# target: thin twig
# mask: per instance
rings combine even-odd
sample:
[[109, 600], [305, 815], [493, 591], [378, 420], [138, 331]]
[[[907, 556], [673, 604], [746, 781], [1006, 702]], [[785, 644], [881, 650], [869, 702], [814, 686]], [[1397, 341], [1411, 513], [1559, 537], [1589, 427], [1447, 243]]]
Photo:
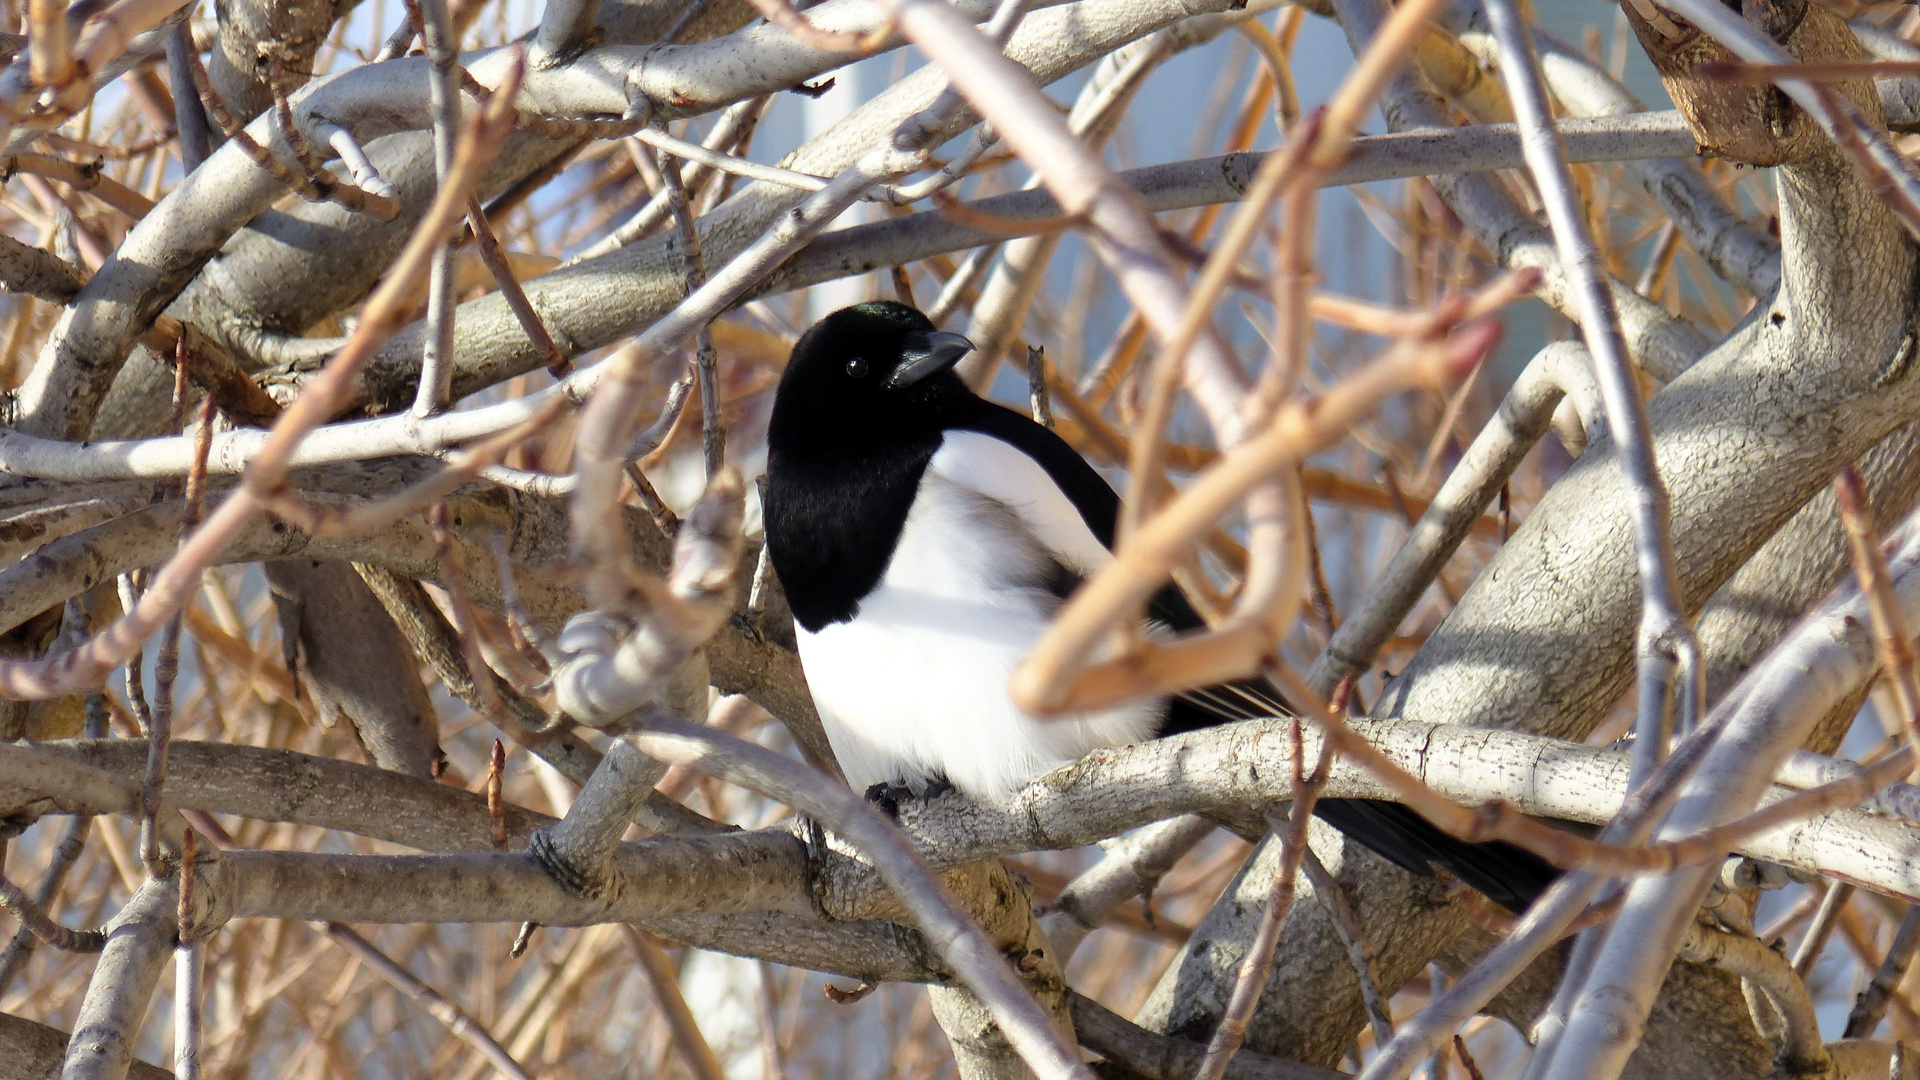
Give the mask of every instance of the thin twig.
[[1671, 699], [1676, 670], [1683, 681], [1702, 677], [1702, 663], [1681, 596], [1672, 536], [1670, 500], [1655, 459], [1652, 430], [1603, 261], [1590, 233], [1583, 203], [1575, 190], [1552, 114], [1532, 35], [1513, 0], [1488, 0], [1486, 11], [1501, 54], [1501, 70], [1521, 133], [1523, 153], [1542, 199], [1598, 380], [1633, 523], [1643, 602], [1636, 647], [1639, 689], [1635, 723], [1635, 776], [1644, 778], [1666, 753], [1671, 733]]
[[378, 289], [369, 300], [353, 333], [320, 375], [279, 418], [249, 462], [243, 481], [154, 576], [144, 595], [113, 626], [80, 647], [51, 660], [0, 662], [0, 694], [36, 700], [90, 687], [137, 652], [139, 645], [184, 606], [197, 588], [201, 571], [223, 552], [283, 482], [300, 442], [314, 429], [337, 414], [356, 389], [361, 370], [371, 358], [375, 345], [396, 329], [407, 308], [405, 296], [425, 270], [435, 248], [464, 213], [467, 186], [476, 180], [511, 130], [511, 116], [505, 105], [517, 85], [520, 65], [512, 66], [499, 101], [474, 120], [463, 140], [454, 183], [444, 186]]
[[1394, 1036], [1391, 1012], [1379, 985], [1373, 951], [1367, 939], [1364, 925], [1341, 884], [1308, 847], [1302, 851], [1302, 867], [1313, 887], [1315, 898], [1328, 913], [1348, 952], [1377, 1045], [1386, 1046]]
[[23, 930], [32, 933], [35, 937], [64, 952], [81, 953], [98, 953], [105, 947], [106, 933], [97, 930], [83, 931], [66, 927], [48, 916], [42, 908], [4, 876], [0, 876], [0, 907], [20, 921]]
[[1463, 1037], [1456, 1033], [1452, 1039], [1453, 1048], [1462, 1065], [1467, 1071], [1469, 1080], [1485, 1080], [1484, 1075], [1477, 1063], [1468, 1050]]
[[1267, 984], [1284, 919], [1293, 899], [1301, 861], [1307, 849], [1307, 828], [1319, 791], [1324, 787], [1333, 757], [1332, 740], [1323, 742], [1319, 758], [1311, 775], [1305, 771], [1302, 721], [1295, 717], [1292, 728], [1293, 799], [1285, 821], [1271, 821], [1279, 842], [1279, 850], [1266, 905], [1255, 933], [1238, 968], [1226, 1006], [1195, 1075], [1195, 1080], [1220, 1080], [1245, 1037], [1246, 1027]]
[[[183, 615], [177, 611], [163, 629], [155, 665], [155, 689], [148, 735], [148, 759], [142, 790], [141, 858], [155, 877], [163, 876], [163, 854], [160, 848], [160, 815], [168, 748], [172, 735], [174, 712], [174, 691], [178, 674]], [[212, 395], [203, 396], [195, 429], [195, 465], [186, 482], [186, 510], [180, 531], [183, 546], [200, 522], [206, 484], [206, 462], [211, 446], [216, 403]]]
[[463, 575], [453, 557], [452, 538], [446, 506], [443, 502], [435, 505], [429, 513], [429, 521], [435, 540], [435, 552], [452, 610], [452, 623], [458, 636], [470, 679], [482, 706], [482, 713], [497, 723], [510, 714], [495, 682], [498, 677], [486, 660], [481, 644], [478, 622]]
[[656, 1004], [664, 1015], [671, 1038], [680, 1060], [696, 1080], [726, 1080], [726, 1074], [701, 1030], [681, 991], [678, 972], [665, 950], [646, 931], [624, 924], [621, 929], [632, 947], [647, 977]]
[[396, 200], [333, 181], [329, 173], [311, 177], [287, 165], [250, 135], [231, 113], [224, 101], [211, 85], [205, 68], [197, 54], [188, 52], [187, 63], [191, 80], [207, 111], [229, 140], [239, 146], [249, 159], [269, 173], [273, 178], [298, 192], [309, 201], [332, 201], [353, 210], [369, 214], [380, 220], [389, 221], [398, 216], [400, 208]]
[[[92, 819], [84, 815], [76, 815], [69, 818], [53, 850], [53, 856], [30, 900], [38, 910], [46, 911], [53, 904], [63, 883], [84, 849]], [[31, 957], [39, 937], [23, 925], [0, 954], [0, 994], [6, 993], [16, 975]], [[89, 696], [89, 711], [93, 711], [94, 701], [104, 698], [100, 693]], [[90, 730], [89, 737], [99, 737]]]
[[1812, 968], [1825, 948], [1856, 887], [1849, 883], [1836, 881], [1829, 883], [1809, 926], [1792, 957], [1792, 966], [1803, 980], [1810, 975]]
[[779, 800], [810, 816], [860, 848], [882, 879], [908, 909], [930, 943], [987, 1008], [1014, 1049], [1041, 1080], [1090, 1080], [1091, 1072], [1053, 1026], [1004, 957], [938, 883], [919, 855], [871, 804], [836, 781], [789, 758], [754, 744], [648, 710], [647, 727], [629, 736], [651, 757], [687, 765]]
[[1913, 961], [1916, 949], [1920, 947], [1920, 906], [1910, 904], [1893, 936], [1885, 956], [1868, 985], [1858, 996], [1848, 1018], [1843, 1038], [1868, 1038], [1873, 1035]]
[[[701, 400], [702, 448], [706, 479], [711, 482], [725, 464], [725, 431], [720, 411], [717, 359], [709, 325], [696, 331], [694, 371]], [[705, 283], [707, 276], [701, 241], [679, 168], [669, 167], [658, 172], [680, 238], [689, 291]], [[637, 160], [646, 160], [647, 152], [641, 151]]]
[[[431, 70], [429, 85], [436, 180], [443, 192], [452, 181], [461, 120], [460, 86], [465, 72], [458, 63], [458, 46], [446, 0], [414, 0], [422, 20], [422, 34]], [[436, 254], [429, 273], [426, 320], [420, 378], [412, 411], [416, 417], [429, 417], [449, 407], [453, 371], [456, 298], [454, 294], [456, 253], [451, 237]], [[550, 7], [559, 8], [562, 0], [554, 0]]]
[[573, 370], [572, 363], [555, 342], [518, 279], [497, 236], [488, 222], [486, 212], [475, 196], [469, 195], [468, 219], [479, 251], [507, 303], [529, 338], [547, 370], [556, 379], [563, 378]]
[[513, 570], [507, 538], [504, 533], [496, 533], [493, 546], [499, 582], [502, 609], [515, 644], [529, 664], [540, 670], [548, 670], [553, 646], [528, 609], [520, 593]]
[[1914, 653], [1909, 635], [1903, 625], [1878, 533], [1872, 521], [1865, 488], [1856, 466], [1849, 464], [1835, 477], [1834, 488], [1836, 506], [1848, 537], [1859, 587], [1868, 604], [1885, 677], [1891, 687], [1907, 742], [1920, 761], [1920, 677], [1916, 677]]
[[350, 927], [339, 923], [315, 924], [315, 928], [342, 947], [446, 1027], [451, 1034], [477, 1051], [500, 1072], [512, 1080], [531, 1080], [531, 1076], [485, 1028], [464, 1010], [419, 979]]

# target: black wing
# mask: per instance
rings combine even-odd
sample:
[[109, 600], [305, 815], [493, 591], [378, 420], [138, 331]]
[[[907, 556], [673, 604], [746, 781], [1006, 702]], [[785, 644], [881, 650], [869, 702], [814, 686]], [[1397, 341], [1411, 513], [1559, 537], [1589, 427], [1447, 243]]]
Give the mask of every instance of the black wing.
[[[1325, 799], [1316, 804], [1317, 816], [1407, 871], [1430, 878], [1434, 864], [1443, 867], [1470, 886], [1515, 913], [1523, 912], [1560, 873], [1535, 855], [1503, 842], [1469, 844], [1448, 835], [1403, 805], [1383, 800]], [[979, 432], [1012, 444], [1040, 464], [1079, 512], [1091, 532], [1111, 551], [1121, 501], [1100, 474], [1062, 438], [1020, 413], [980, 398], [973, 398], [950, 418], [948, 428]], [[1188, 692], [1172, 700], [1161, 737], [1244, 720], [1294, 715], [1278, 690], [1265, 680], [1251, 680]], [[1169, 585], [1153, 596], [1148, 615], [1178, 632], [1201, 629], [1203, 621], [1175, 586]]]

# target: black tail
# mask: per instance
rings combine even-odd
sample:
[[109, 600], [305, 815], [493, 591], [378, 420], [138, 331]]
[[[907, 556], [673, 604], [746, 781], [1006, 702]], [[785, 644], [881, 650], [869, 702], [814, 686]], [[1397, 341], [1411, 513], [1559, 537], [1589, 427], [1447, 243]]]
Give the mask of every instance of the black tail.
[[[1329, 799], [1318, 802], [1316, 815], [1346, 835], [1411, 873], [1430, 878], [1436, 865], [1515, 914], [1523, 912], [1559, 875], [1559, 871], [1533, 854], [1505, 842], [1468, 843], [1452, 837], [1400, 803], [1366, 799]], [[1261, 680], [1191, 692], [1174, 699], [1162, 735], [1169, 735], [1244, 720], [1293, 714], [1275, 688]]]
[[1558, 876], [1560, 871], [1532, 853], [1504, 842], [1468, 843], [1452, 837], [1400, 803], [1366, 799], [1329, 799], [1319, 802], [1314, 811], [1322, 820], [1400, 867], [1418, 875], [1432, 877], [1432, 868], [1437, 865], [1511, 912], [1521, 914]]

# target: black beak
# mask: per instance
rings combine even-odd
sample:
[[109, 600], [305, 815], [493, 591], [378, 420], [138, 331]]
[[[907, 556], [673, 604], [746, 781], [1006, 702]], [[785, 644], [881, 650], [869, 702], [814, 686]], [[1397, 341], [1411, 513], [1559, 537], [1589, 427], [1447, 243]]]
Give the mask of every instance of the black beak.
[[930, 376], [950, 369], [965, 355], [974, 349], [973, 342], [961, 335], [944, 331], [916, 332], [906, 334], [902, 342], [902, 360], [891, 375], [885, 379], [883, 385], [889, 389], [902, 389], [913, 385]]

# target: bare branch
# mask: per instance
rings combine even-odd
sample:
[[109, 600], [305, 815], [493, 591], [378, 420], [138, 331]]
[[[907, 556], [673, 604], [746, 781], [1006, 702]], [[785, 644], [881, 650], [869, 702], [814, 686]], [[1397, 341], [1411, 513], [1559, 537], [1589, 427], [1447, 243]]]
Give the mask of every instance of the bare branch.
[[0, 876], [0, 906], [20, 922], [22, 930], [62, 951], [81, 953], [97, 953], [106, 946], [106, 934], [101, 931], [77, 931], [60, 924], [52, 918], [31, 898], [10, 881]]
[[1522, 132], [1522, 148], [1546, 210], [1598, 382], [1615, 449], [1632, 507], [1643, 606], [1636, 647], [1639, 685], [1635, 727], [1638, 776], [1645, 777], [1665, 754], [1672, 731], [1674, 680], [1680, 680], [1683, 700], [1688, 686], [1704, 678], [1699, 649], [1683, 606], [1675, 560], [1669, 496], [1654, 459], [1653, 435], [1614, 298], [1554, 128], [1539, 61], [1529, 29], [1512, 0], [1487, 0], [1486, 10], [1500, 48], [1502, 73]]
[[142, 640], [183, 607], [203, 570], [253, 516], [263, 496], [277, 489], [301, 440], [337, 410], [375, 343], [391, 330], [400, 313], [402, 296], [466, 204], [463, 185], [472, 183], [505, 136], [510, 122], [504, 108], [495, 108], [475, 124], [463, 142], [458, 182], [447, 185], [389, 277], [368, 304], [353, 337], [328, 368], [328, 377], [312, 386], [277, 421], [259, 455], [249, 466], [246, 485], [227, 499], [183, 544], [179, 553], [157, 575], [138, 606], [113, 627], [55, 661], [0, 665], [0, 692], [19, 697], [50, 696], [67, 687], [91, 685], [132, 654]]
[[114, 1080], [127, 1074], [150, 1000], [175, 943], [178, 899], [172, 881], [156, 879], [148, 881], [108, 924], [106, 945], [94, 970], [81, 1006], [62, 1072], [63, 1080]]

